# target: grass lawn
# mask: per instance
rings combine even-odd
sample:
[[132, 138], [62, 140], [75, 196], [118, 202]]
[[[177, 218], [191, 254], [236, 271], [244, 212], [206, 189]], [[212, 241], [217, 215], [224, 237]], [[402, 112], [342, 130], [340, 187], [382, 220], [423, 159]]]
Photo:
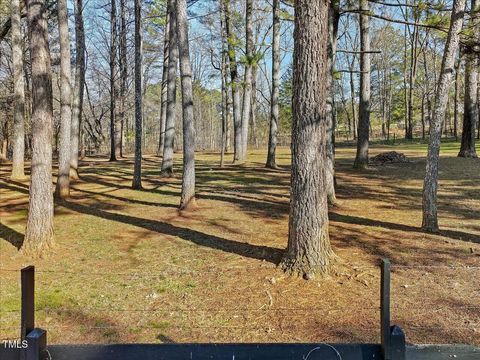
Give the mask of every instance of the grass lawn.
[[264, 169], [265, 151], [251, 151], [247, 165], [218, 168], [219, 154], [197, 153], [197, 177], [198, 211], [178, 213], [181, 182], [180, 153], [176, 159], [176, 178], [170, 179], [159, 178], [160, 158], [146, 155], [144, 163], [144, 191], [130, 190], [133, 168], [132, 157], [112, 164], [102, 158], [86, 158], [80, 166], [81, 181], [74, 183], [71, 200], [57, 204], [55, 221], [56, 245], [45, 258], [32, 261], [17, 252], [23, 238], [28, 201], [28, 182], [9, 181], [10, 164], [0, 164], [0, 338], [17, 337], [19, 332], [19, 268], [32, 263], [37, 267], [36, 290], [37, 326], [47, 328], [50, 343], [171, 342], [379, 342], [379, 259], [386, 256], [392, 260], [392, 316], [394, 323], [403, 327], [410, 343], [480, 343], [480, 159], [456, 159], [459, 143], [442, 144], [440, 172], [439, 207], [441, 233], [433, 235], [421, 232], [421, 201], [426, 144], [374, 145], [371, 154], [393, 149], [407, 154], [410, 163], [374, 167], [361, 171], [352, 169], [354, 147], [337, 148], [338, 205], [330, 209], [330, 234], [333, 247], [339, 258], [330, 277], [309, 281], [285, 276], [276, 266], [287, 243], [289, 202], [289, 149], [280, 149], [278, 154], [279, 170]]

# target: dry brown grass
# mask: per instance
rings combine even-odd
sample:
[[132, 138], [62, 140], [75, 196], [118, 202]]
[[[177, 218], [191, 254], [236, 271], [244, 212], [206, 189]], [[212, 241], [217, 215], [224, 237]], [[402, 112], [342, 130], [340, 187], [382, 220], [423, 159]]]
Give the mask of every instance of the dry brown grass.
[[[130, 190], [133, 165], [130, 158], [113, 164], [98, 158], [86, 159], [81, 166], [82, 180], [74, 184], [71, 199], [56, 205], [56, 246], [47, 257], [34, 261], [37, 268], [37, 324], [49, 330], [49, 341], [55, 343], [116, 342], [377, 342], [379, 338], [379, 258], [388, 257], [393, 262], [392, 287], [392, 316], [395, 323], [405, 328], [409, 343], [480, 343], [480, 160], [454, 158], [455, 145], [447, 145], [441, 161], [440, 222], [442, 233], [434, 235], [421, 233], [421, 191], [424, 166], [424, 146], [405, 146], [400, 149], [413, 161], [407, 164], [381, 166], [362, 171], [352, 170], [353, 148], [337, 149], [338, 205], [330, 210], [332, 246], [341, 260], [330, 277], [311, 281], [287, 277], [275, 267], [287, 242], [289, 187], [289, 152], [283, 148], [279, 153], [280, 170], [268, 170], [263, 167], [264, 152], [253, 151], [247, 165], [219, 168], [217, 154], [197, 154], [198, 210], [179, 214], [180, 173], [173, 179], [159, 179], [159, 158], [147, 156], [144, 163], [144, 191]], [[27, 209], [28, 183], [8, 180], [9, 167], [2, 164], [0, 184], [0, 268], [17, 270], [32, 262], [16, 250], [22, 243]], [[0, 271], [0, 338], [17, 336], [19, 317], [19, 272]], [[385, 149], [376, 146], [373, 154]]]

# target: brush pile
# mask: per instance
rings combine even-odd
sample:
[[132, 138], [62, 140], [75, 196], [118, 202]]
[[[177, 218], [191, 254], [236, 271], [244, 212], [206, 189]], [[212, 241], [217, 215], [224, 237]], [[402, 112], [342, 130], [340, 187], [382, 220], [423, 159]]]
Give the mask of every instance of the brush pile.
[[395, 151], [389, 151], [391, 152], [387, 152], [381, 153], [371, 158], [371, 163], [375, 165], [380, 165], [398, 163], [405, 163], [409, 162], [407, 158], [403, 153], [399, 153]]

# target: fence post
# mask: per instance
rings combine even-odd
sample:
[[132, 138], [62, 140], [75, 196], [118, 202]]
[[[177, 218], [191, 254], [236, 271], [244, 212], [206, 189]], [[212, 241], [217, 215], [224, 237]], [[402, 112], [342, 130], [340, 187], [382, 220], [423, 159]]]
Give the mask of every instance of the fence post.
[[405, 360], [406, 352], [405, 334], [401, 328], [395, 325], [391, 327], [390, 336], [390, 360]]
[[390, 360], [390, 261], [387, 259], [382, 259], [381, 268], [381, 283], [380, 304], [381, 314], [380, 318], [381, 326], [381, 349], [382, 355], [384, 360]]
[[48, 353], [46, 349], [47, 341], [47, 334], [45, 330], [38, 328], [34, 328], [26, 337], [27, 342], [27, 346], [25, 349], [25, 360], [44, 360], [49, 358]]
[[34, 298], [35, 280], [34, 282], [35, 274], [35, 270], [34, 266], [29, 266], [21, 269], [21, 332], [20, 334], [21, 340], [25, 340], [28, 333], [32, 331], [35, 327], [35, 307]]

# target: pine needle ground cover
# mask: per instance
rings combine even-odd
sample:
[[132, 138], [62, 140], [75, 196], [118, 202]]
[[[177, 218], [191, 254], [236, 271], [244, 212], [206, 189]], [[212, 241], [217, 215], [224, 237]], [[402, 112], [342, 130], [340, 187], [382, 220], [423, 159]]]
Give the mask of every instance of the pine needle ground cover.
[[218, 154], [197, 153], [197, 180], [198, 210], [178, 212], [181, 181], [181, 154], [176, 154], [175, 179], [159, 178], [160, 158], [149, 156], [144, 157], [144, 191], [130, 190], [134, 159], [128, 158], [112, 163], [102, 158], [85, 158], [80, 166], [81, 180], [73, 184], [71, 199], [55, 204], [55, 245], [46, 257], [32, 261], [17, 251], [23, 240], [28, 200], [28, 181], [10, 181], [10, 164], [1, 164], [0, 173], [0, 338], [17, 337], [20, 317], [19, 273], [15, 271], [28, 264], [36, 265], [36, 291], [37, 325], [49, 330], [49, 343], [173, 342], [376, 342], [379, 338], [379, 258], [386, 257], [392, 261], [392, 321], [404, 328], [410, 343], [480, 343], [480, 160], [457, 158], [458, 144], [442, 144], [439, 197], [440, 233], [432, 235], [421, 232], [421, 195], [425, 164], [426, 145], [373, 146], [371, 155], [393, 150], [406, 154], [409, 162], [374, 166], [364, 170], [352, 170], [354, 147], [336, 148], [337, 205], [330, 208], [330, 236], [338, 260], [329, 277], [309, 281], [287, 276], [276, 266], [287, 243], [289, 202], [289, 151], [281, 148], [277, 157], [280, 168], [272, 171], [264, 168], [265, 152], [253, 150], [246, 165], [218, 167]]

